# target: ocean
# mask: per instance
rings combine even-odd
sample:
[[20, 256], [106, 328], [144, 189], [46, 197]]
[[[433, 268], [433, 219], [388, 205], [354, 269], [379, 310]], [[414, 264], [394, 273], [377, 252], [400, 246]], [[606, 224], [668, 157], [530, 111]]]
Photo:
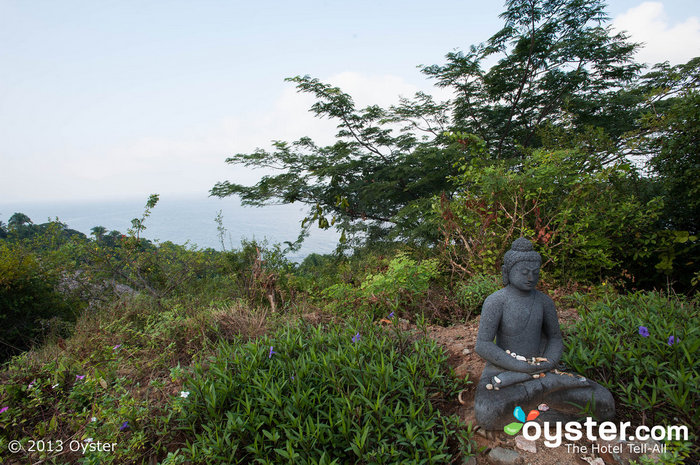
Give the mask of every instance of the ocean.
[[[270, 244], [296, 240], [305, 211], [302, 205], [281, 205], [261, 207], [243, 207], [237, 198], [218, 199], [205, 196], [176, 197], [163, 195], [145, 222], [146, 229], [141, 236], [150, 240], [167, 241], [199, 248], [222, 249], [215, 219], [221, 210], [224, 226], [227, 230], [223, 246], [228, 250], [239, 247], [242, 239], [262, 241], [266, 239]], [[68, 226], [89, 236], [93, 226], [104, 226], [108, 231], [117, 230], [125, 234], [133, 218], [141, 218], [147, 198], [141, 199], [119, 200], [54, 201], [7, 203], [0, 201], [0, 221], [6, 224], [14, 212], [25, 213], [36, 225], [57, 218]], [[289, 259], [298, 262], [311, 253], [331, 253], [337, 245], [339, 235], [334, 229], [322, 230], [314, 227], [299, 251], [289, 255]]]

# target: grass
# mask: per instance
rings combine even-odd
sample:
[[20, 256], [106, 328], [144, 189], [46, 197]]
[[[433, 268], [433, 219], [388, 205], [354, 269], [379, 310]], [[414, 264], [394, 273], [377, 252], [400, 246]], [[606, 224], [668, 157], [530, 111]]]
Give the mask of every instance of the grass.
[[[314, 308], [298, 307], [292, 312], [282, 313], [254, 307], [241, 299], [227, 299], [203, 304], [206, 299], [189, 296], [158, 301], [146, 295], [126, 295], [103, 306], [85, 312], [78, 318], [71, 337], [54, 339], [11, 360], [0, 373], [0, 408], [9, 407], [0, 414], [0, 450], [6, 451], [10, 441], [20, 441], [24, 451], [11, 457], [27, 463], [66, 464], [112, 464], [181, 463], [186, 455], [191, 463], [212, 463], [209, 458], [195, 452], [205, 424], [217, 424], [226, 415], [202, 417], [193, 422], [191, 406], [202, 404], [203, 398], [193, 386], [211, 379], [211, 361], [222, 357], [222, 350], [245, 350], [267, 344], [296, 325], [301, 314], [308, 322], [302, 325], [320, 339], [339, 332], [330, 329], [336, 319]], [[395, 421], [410, 425], [407, 414], [419, 412], [430, 427], [429, 443], [411, 445], [413, 457], [430, 456], [433, 464], [440, 456], [459, 454], [460, 441], [468, 449], [469, 439], [454, 417], [442, 416], [436, 408], [423, 409], [429, 393], [452, 396], [455, 389], [445, 367], [442, 352], [434, 345], [412, 348], [406, 356], [432, 372], [426, 385], [434, 390], [424, 390], [402, 414], [396, 413]], [[113, 452], [69, 450], [77, 445], [84, 447], [97, 442], [117, 444]], [[399, 384], [385, 394], [400, 399], [410, 394], [410, 385]], [[367, 356], [397, 357], [386, 338], [383, 352], [376, 352], [369, 346]], [[327, 372], [308, 385], [310, 390], [329, 381]], [[372, 324], [366, 321], [362, 345], [371, 341]], [[349, 456], [368, 453], [365, 449], [354, 451], [350, 447]], [[359, 389], [367, 389], [373, 385], [367, 377]], [[252, 370], [250, 380], [262, 375], [262, 371]], [[396, 457], [407, 458], [405, 446]], [[303, 415], [312, 416], [315, 408], [309, 407]], [[184, 398], [182, 392], [192, 392], [191, 396]], [[329, 449], [328, 453], [336, 454], [338, 449]], [[392, 419], [393, 410], [385, 416]]]

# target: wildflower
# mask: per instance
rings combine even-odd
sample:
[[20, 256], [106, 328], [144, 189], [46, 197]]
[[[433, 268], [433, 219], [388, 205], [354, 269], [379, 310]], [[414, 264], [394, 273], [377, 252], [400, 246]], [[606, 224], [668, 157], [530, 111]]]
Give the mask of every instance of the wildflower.
[[186, 391], [181, 391], [180, 393], [180, 397], [185, 398], [187, 398], [190, 394], [190, 392]]
[[36, 383], [36, 379], [35, 379], [28, 385], [28, 389], [32, 389], [33, 388], [35, 383]]
[[93, 416], [92, 418], [91, 416], [91, 422], [96, 422], [97, 420], [97, 418]]
[[292, 380], [295, 380], [295, 376], [293, 374], [291, 377]]
[[91, 437], [87, 437], [89, 438], [84, 439], [84, 442], [89, 443], [93, 442], [93, 438]]
[[56, 389], [59, 385], [59, 383], [55, 383], [57, 384], [52, 385], [52, 389]]
[[643, 337], [648, 337], [650, 334], [648, 328], [647, 328], [644, 326], [639, 326], [639, 334]]
[[273, 351], [273, 346], [270, 346], [270, 348], [268, 358], [271, 358], [273, 354], [275, 354], [277, 353]]
[[118, 345], [113, 346], [113, 350], [116, 350], [120, 348], [121, 346], [121, 344], [116, 344]]
[[680, 340], [680, 339], [675, 338], [675, 336], [671, 335], [668, 339], [668, 345], [670, 346], [674, 344]]
[[124, 421], [120, 427], [120, 431], [124, 431], [129, 428], [129, 426], [128, 421]]
[[359, 331], [355, 336], [352, 337], [352, 342], [355, 343], [359, 340], [360, 336], [360, 335]]
[[85, 378], [85, 375], [76, 375], [76, 381], [79, 380], [81, 380]]
[[388, 316], [388, 320], [389, 319], [393, 318], [394, 314], [393, 310]]
[[0, 414], [3, 413], [9, 409], [10, 408], [6, 406], [0, 409]]

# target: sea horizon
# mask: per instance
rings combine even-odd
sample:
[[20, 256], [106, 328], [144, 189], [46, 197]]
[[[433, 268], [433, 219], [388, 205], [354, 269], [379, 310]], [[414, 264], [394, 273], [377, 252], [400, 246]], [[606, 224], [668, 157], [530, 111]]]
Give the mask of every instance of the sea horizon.
[[[262, 207], [243, 207], [237, 197], [223, 198], [182, 194], [178, 195], [161, 195], [159, 201], [145, 222], [146, 230], [140, 235], [149, 240], [161, 242], [170, 241], [174, 243], [193, 247], [231, 250], [240, 247], [242, 240], [266, 240], [270, 244], [296, 241], [299, 233], [301, 222], [305, 215], [305, 207], [299, 204], [273, 205]], [[97, 199], [63, 200], [57, 199], [8, 202], [0, 201], [0, 219], [5, 225], [15, 212], [26, 214], [36, 225], [57, 219], [68, 227], [90, 236], [91, 229], [96, 226], [104, 226], [108, 231], [117, 230], [124, 234], [130, 228], [132, 218], [142, 218], [147, 198], [125, 198], [121, 199]], [[311, 253], [325, 254], [333, 252], [337, 246], [339, 233], [333, 229], [323, 230], [313, 227], [299, 251], [287, 255], [291, 261], [300, 261]], [[222, 246], [216, 220], [220, 211], [223, 225], [227, 232]]]

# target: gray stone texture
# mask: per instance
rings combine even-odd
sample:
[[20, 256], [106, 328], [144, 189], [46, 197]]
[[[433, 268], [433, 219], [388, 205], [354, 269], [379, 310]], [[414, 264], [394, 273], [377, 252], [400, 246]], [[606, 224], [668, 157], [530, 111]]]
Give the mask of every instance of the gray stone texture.
[[477, 423], [484, 428], [492, 430], [501, 429], [507, 424], [517, 420], [513, 416], [514, 409], [519, 405], [526, 413], [544, 401], [557, 412], [574, 414], [579, 411], [572, 403], [582, 407], [589, 406], [600, 422], [614, 417], [614, 401], [609, 391], [596, 383], [576, 374], [554, 371], [559, 365], [563, 349], [563, 343], [556, 310], [552, 299], [535, 288], [538, 281], [541, 258], [527, 239], [518, 238], [504, 257], [502, 270], [505, 287], [487, 297], [483, 306], [475, 350], [487, 362], [475, 393], [475, 412]]

